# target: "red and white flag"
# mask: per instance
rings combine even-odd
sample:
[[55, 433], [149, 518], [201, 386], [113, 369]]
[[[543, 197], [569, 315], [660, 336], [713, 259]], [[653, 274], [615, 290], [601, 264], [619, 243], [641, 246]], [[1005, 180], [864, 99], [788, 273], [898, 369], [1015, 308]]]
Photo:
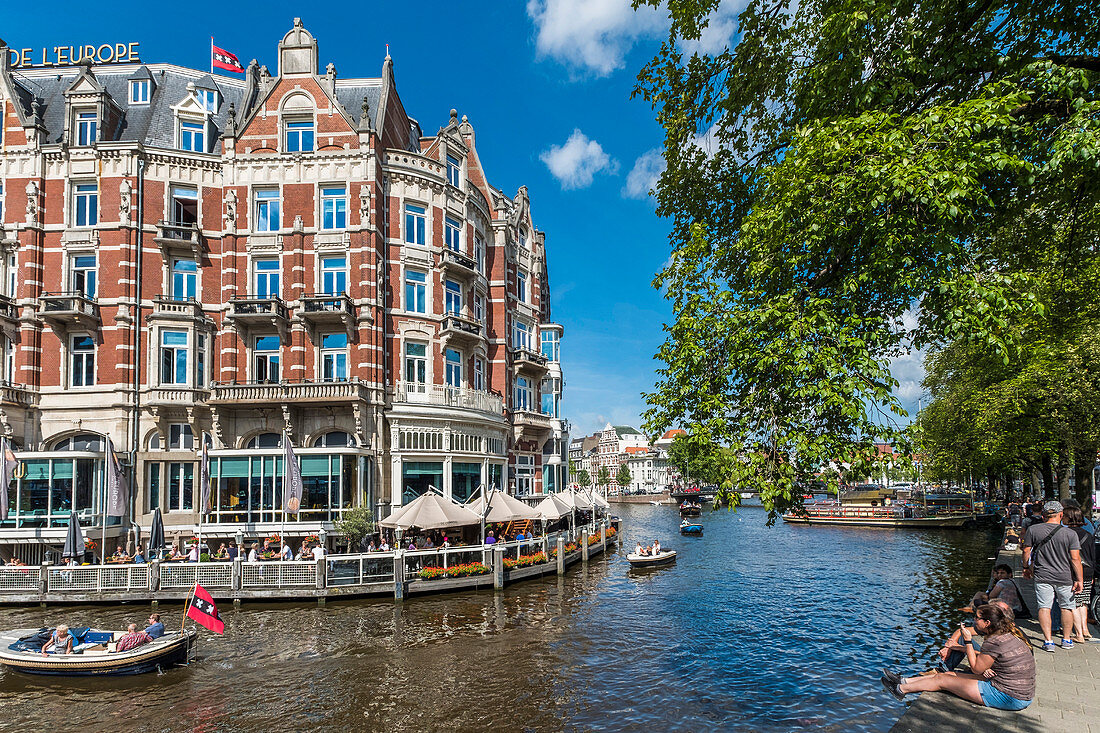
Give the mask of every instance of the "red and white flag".
[[239, 73], [244, 73], [245, 69], [241, 64], [237, 56], [230, 52], [215, 46], [212, 41], [211, 45], [212, 61], [212, 68], [217, 68]]
[[186, 616], [214, 632], [220, 634], [224, 634], [224, 623], [220, 618], [216, 605], [208, 592], [200, 585], [196, 584], [191, 600], [186, 611]]

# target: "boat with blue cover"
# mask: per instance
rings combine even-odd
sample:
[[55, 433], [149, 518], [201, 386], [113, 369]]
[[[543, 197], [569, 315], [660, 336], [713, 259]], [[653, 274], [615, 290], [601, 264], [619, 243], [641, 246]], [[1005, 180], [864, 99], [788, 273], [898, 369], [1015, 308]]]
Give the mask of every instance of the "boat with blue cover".
[[126, 651], [115, 651], [114, 646], [126, 632], [74, 627], [68, 631], [74, 638], [73, 653], [42, 653], [42, 648], [50, 640], [54, 628], [8, 630], [0, 635], [0, 664], [15, 670], [32, 674], [71, 676], [108, 676], [142, 674], [186, 662], [197, 637], [197, 632], [194, 628], [170, 632], [152, 641]]
[[680, 531], [682, 535], [703, 535], [703, 524], [696, 522], [692, 522], [688, 520], [682, 520], [680, 527]]

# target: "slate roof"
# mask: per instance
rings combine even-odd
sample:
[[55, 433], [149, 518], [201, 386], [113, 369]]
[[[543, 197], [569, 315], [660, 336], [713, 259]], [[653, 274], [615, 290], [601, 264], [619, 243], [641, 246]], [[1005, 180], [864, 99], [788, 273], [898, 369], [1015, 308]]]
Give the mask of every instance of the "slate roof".
[[612, 426], [616, 432], [617, 436], [621, 438], [625, 435], [631, 434], [638, 435], [643, 435], [640, 431], [630, 426]]
[[[208, 149], [215, 150], [226, 121], [230, 103], [235, 104], [239, 112], [244, 88], [244, 81], [212, 79], [208, 73], [188, 70], [168, 64], [150, 64], [141, 66], [128, 65], [98, 66], [92, 68], [93, 77], [102, 86], [116, 106], [124, 112], [118, 129], [101, 131], [102, 139], [138, 142], [157, 147], [171, 148], [175, 146], [175, 114], [171, 108], [186, 99], [188, 82], [198, 84], [205, 79], [219, 91], [219, 108], [212, 117], [213, 129]], [[80, 73], [80, 67], [73, 66], [42, 72], [13, 72], [12, 77], [26, 115], [31, 114], [31, 97], [37, 98], [41, 117], [46, 130], [45, 142], [54, 144], [61, 140], [65, 123], [65, 92], [76, 80]], [[129, 104], [129, 79], [139, 77], [144, 66], [154, 82], [149, 104]]]

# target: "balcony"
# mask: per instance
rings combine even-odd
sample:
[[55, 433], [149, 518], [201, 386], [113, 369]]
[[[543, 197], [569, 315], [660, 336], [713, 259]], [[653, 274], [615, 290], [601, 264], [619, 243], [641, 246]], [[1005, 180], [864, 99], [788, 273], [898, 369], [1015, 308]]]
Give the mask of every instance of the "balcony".
[[189, 407], [204, 403], [209, 399], [210, 391], [206, 389], [198, 389], [183, 387], [166, 386], [162, 387], [154, 387], [143, 390], [143, 403], [150, 407], [170, 407], [174, 406]]
[[446, 340], [453, 343], [468, 344], [474, 343], [484, 338], [484, 327], [480, 322], [456, 313], [450, 313], [443, 318], [441, 329], [441, 336]]
[[246, 297], [230, 299], [227, 317], [232, 320], [238, 325], [258, 329], [268, 329], [277, 330], [281, 333], [285, 331], [288, 319], [288, 310], [284, 302], [279, 297]]
[[315, 294], [305, 295], [300, 298], [301, 307], [296, 313], [301, 320], [314, 325], [327, 324], [342, 324], [345, 329], [350, 329], [354, 326], [355, 309], [349, 297], [343, 293], [337, 294]]
[[163, 295], [154, 298], [153, 316], [163, 320], [186, 321], [195, 321], [202, 320], [204, 316], [201, 304], [196, 299], [176, 299]]
[[97, 328], [101, 322], [98, 305], [95, 300], [78, 291], [70, 291], [58, 293], [42, 293], [39, 300], [39, 317], [57, 327], [63, 328], [71, 326], [86, 328]]
[[531, 375], [539, 379], [548, 372], [548, 359], [542, 354], [526, 348], [512, 348], [511, 352], [513, 365], [518, 373]]
[[201, 253], [201, 231], [196, 223], [171, 223], [160, 221], [157, 225], [157, 234], [153, 239], [163, 253], [168, 254], [172, 252], [185, 252], [197, 258]]
[[503, 401], [500, 395], [478, 390], [461, 387], [453, 387], [446, 385], [400, 382], [396, 382], [392, 400], [394, 404], [419, 404], [473, 410], [497, 416], [503, 415]]
[[224, 383], [212, 383], [209, 400], [211, 404], [230, 405], [244, 405], [258, 407], [278, 403], [318, 403], [327, 404], [366, 401], [368, 397], [366, 386], [357, 380], [324, 382], [320, 381], [286, 381], [271, 383], [264, 382]]
[[9, 324], [14, 325], [18, 323], [18, 308], [13, 298], [6, 296], [0, 295], [0, 320]]
[[7, 406], [29, 407], [33, 405], [35, 401], [36, 393], [34, 389], [25, 385], [13, 384], [4, 382], [0, 382], [0, 404]]
[[513, 428], [516, 440], [535, 440], [540, 442], [549, 436], [553, 429], [553, 418], [539, 412], [527, 410], [513, 410], [511, 414]]
[[468, 278], [478, 275], [477, 264], [475, 260], [463, 254], [445, 247], [439, 254], [439, 266], [446, 275]]

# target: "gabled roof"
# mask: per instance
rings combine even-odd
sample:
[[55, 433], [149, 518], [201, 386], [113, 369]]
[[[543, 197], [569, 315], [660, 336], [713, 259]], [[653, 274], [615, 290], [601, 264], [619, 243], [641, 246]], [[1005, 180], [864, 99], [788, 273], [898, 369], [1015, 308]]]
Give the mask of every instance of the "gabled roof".
[[623, 426], [613, 426], [614, 430], [620, 439], [626, 435], [644, 435], [638, 430], [630, 426], [621, 425]]

